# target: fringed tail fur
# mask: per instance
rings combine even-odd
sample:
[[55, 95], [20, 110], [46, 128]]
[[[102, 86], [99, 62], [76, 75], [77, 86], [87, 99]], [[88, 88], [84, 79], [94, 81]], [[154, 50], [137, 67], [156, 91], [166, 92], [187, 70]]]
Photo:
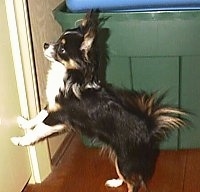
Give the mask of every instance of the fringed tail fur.
[[136, 114], [142, 118], [146, 120], [151, 138], [155, 138], [158, 141], [162, 141], [165, 137], [169, 135], [172, 130], [185, 126], [188, 122], [187, 118], [186, 118], [188, 113], [177, 107], [170, 106], [170, 105], [163, 104], [163, 100], [167, 94], [163, 94], [159, 96], [155, 93], [149, 94], [143, 91], [139, 92], [135, 91], [131, 92], [121, 91], [120, 93], [121, 97], [119, 97], [124, 99], [120, 101], [123, 103], [122, 104], [126, 106], [129, 110], [134, 112]]
[[163, 104], [162, 104], [164, 97], [165, 99], [165, 94], [161, 95], [158, 98], [156, 94], [148, 94], [144, 92], [139, 92], [141, 93], [136, 92], [138, 93], [135, 93], [134, 105], [136, 106], [137, 110], [143, 114], [147, 120], [151, 134], [152, 137], [158, 139], [156, 140], [161, 140], [165, 137], [174, 129], [176, 129], [185, 126], [187, 123], [187, 118], [186, 120], [187, 113], [181, 109], [177, 107], [173, 107], [169, 105]]

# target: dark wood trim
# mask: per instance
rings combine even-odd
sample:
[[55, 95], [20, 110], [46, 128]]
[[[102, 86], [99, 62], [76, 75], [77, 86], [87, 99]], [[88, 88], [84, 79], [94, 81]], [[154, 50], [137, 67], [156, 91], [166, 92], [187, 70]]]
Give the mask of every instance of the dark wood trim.
[[73, 139], [75, 135], [75, 132], [74, 131], [70, 131], [66, 136], [64, 140], [54, 155], [51, 160], [52, 168], [56, 167], [59, 163], [66, 151], [70, 145], [70, 144]]

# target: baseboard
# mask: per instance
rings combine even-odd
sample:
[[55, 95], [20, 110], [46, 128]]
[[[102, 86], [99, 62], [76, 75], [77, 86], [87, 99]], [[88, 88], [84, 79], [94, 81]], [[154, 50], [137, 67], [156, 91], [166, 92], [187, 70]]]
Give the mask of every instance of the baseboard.
[[74, 131], [70, 131], [66, 136], [64, 140], [56, 152], [51, 160], [52, 168], [58, 165], [63, 156], [65, 152], [68, 148], [71, 142], [75, 135]]

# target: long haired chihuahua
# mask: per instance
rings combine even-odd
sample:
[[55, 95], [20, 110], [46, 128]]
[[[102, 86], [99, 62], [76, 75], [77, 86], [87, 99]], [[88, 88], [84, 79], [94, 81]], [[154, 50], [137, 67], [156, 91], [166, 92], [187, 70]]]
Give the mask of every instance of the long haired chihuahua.
[[155, 163], [157, 151], [160, 142], [174, 129], [184, 126], [186, 122], [185, 117], [186, 113], [178, 108], [162, 104], [163, 96], [157, 96], [153, 93], [149, 94], [143, 91], [134, 91], [124, 90], [101, 84], [98, 77], [99, 67], [96, 51], [96, 37], [99, 23], [98, 18], [94, 12], [89, 12], [76, 28], [67, 30], [60, 37], [56, 43], [44, 43], [44, 55], [51, 63], [51, 68], [48, 73], [46, 93], [48, 102], [48, 106], [39, 113], [35, 118], [28, 120], [21, 117], [18, 120], [20, 127], [31, 130], [24, 136], [11, 138], [12, 142], [16, 145], [24, 146], [31, 145], [55, 133], [61, 132], [70, 126], [75, 130], [80, 133], [99, 140], [112, 152], [112, 158], [114, 162], [119, 179], [107, 180], [106, 185], [112, 187], [118, 187], [124, 182], [127, 184], [128, 192], [137, 192], [144, 184], [151, 166]]

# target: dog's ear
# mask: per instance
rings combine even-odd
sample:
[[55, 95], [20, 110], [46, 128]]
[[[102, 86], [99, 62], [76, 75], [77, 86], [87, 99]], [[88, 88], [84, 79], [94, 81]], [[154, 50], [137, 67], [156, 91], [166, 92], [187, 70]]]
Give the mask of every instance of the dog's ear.
[[92, 10], [93, 11], [88, 12], [85, 17], [82, 21], [80, 25], [84, 38], [80, 49], [85, 52], [86, 56], [92, 46], [94, 40], [97, 32], [98, 22], [98, 17], [97, 13]]

